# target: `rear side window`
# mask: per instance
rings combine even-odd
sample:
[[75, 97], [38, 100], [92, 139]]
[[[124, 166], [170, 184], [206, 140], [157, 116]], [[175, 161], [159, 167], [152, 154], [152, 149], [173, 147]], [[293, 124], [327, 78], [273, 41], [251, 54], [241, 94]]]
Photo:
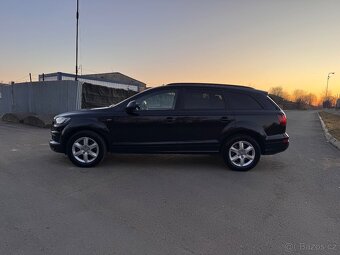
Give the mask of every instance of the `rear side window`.
[[186, 110], [224, 110], [225, 108], [225, 101], [223, 93], [219, 91], [200, 89], [186, 89], [185, 92], [183, 100], [183, 108]]
[[227, 98], [229, 107], [233, 110], [260, 110], [264, 108], [254, 99], [254, 98], [247, 94], [237, 93], [227, 92]]

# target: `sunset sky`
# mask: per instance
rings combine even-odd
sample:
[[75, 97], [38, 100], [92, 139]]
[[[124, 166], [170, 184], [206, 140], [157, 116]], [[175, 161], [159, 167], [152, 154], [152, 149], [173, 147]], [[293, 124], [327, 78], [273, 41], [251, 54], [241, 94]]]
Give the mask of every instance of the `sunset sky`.
[[[247, 85], [266, 90], [274, 86], [281, 86], [290, 92], [297, 88], [319, 94], [325, 90], [327, 74], [331, 72], [337, 72], [330, 80], [329, 86], [333, 94], [340, 93], [340, 0], [233, 0], [137, 0], [133, 1], [127, 0], [80, 0], [80, 63], [83, 73], [106, 72], [119, 71], [153, 86], [174, 82], [210, 82]], [[74, 72], [75, 58], [75, 14], [76, 0], [1, 0], [0, 17], [1, 44], [0, 51], [0, 82], [27, 81], [29, 71], [36, 78], [38, 74], [58, 71], [67, 72]]]

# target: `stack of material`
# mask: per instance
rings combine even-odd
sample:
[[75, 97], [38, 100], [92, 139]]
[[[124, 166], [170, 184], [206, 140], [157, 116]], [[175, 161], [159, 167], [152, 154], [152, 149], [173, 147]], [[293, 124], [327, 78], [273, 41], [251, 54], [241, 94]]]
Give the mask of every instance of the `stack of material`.
[[83, 83], [82, 90], [82, 103], [81, 108], [84, 109], [89, 108], [109, 106], [113, 104], [116, 104], [125, 99], [132, 96], [137, 93], [137, 92], [129, 90], [110, 88], [102, 86], [95, 85], [87, 83]]

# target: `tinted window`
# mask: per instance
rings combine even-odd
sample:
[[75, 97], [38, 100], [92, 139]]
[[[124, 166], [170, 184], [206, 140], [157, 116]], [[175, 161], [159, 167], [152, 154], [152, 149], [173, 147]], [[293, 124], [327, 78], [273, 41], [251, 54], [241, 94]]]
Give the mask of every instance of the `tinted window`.
[[232, 110], [258, 110], [263, 109], [261, 105], [252, 97], [250, 95], [238, 93], [232, 93], [228, 92], [227, 94], [228, 98], [228, 104]]
[[225, 109], [225, 104], [224, 95], [218, 91], [214, 92], [215, 91], [205, 90], [197, 90], [187, 89], [185, 92], [183, 104], [183, 108], [187, 110], [214, 110]]
[[268, 96], [262, 101], [265, 103], [267, 109], [274, 110], [279, 110], [280, 108], [275, 102], [273, 99]]
[[163, 91], [155, 94], [147, 95], [144, 96], [140, 98], [136, 99], [136, 103], [140, 106], [140, 110], [174, 110], [176, 101], [176, 92], [174, 91]]

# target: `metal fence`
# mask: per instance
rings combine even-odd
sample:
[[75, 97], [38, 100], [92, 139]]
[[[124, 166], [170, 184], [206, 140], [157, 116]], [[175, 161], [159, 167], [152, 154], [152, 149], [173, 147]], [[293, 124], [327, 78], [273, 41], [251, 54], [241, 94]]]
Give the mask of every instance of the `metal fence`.
[[22, 83], [4, 86], [0, 86], [0, 114], [9, 113], [28, 112], [38, 114], [56, 114], [69, 111], [76, 110], [81, 108], [81, 95], [82, 85], [80, 82], [72, 81], [50, 81], [48, 82], [44, 82]]

